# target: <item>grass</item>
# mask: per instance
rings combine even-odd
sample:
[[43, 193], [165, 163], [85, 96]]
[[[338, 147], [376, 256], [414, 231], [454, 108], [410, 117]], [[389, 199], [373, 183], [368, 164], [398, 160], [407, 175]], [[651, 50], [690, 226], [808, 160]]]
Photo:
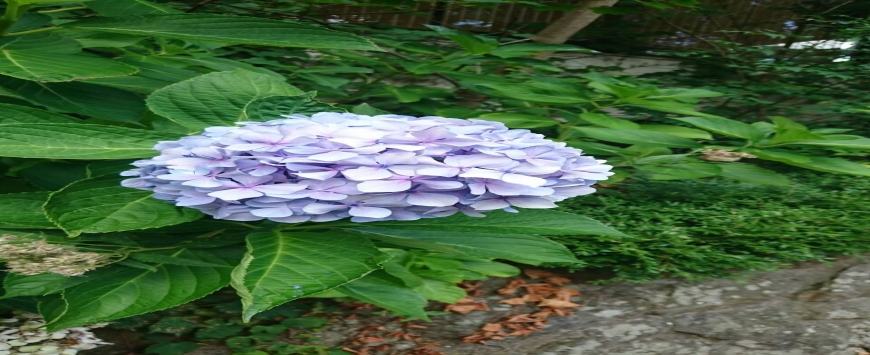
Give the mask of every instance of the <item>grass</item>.
[[795, 184], [785, 187], [752, 185], [721, 180], [634, 182], [611, 189], [600, 189], [598, 193], [563, 202], [564, 210], [586, 215], [608, 224], [633, 236], [621, 238], [598, 236], [566, 236], [552, 238], [570, 248], [583, 263], [573, 269], [608, 269], [617, 275], [612, 281], [643, 281], [665, 277], [678, 277], [689, 279], [729, 276], [740, 270], [763, 270], [786, 266], [793, 262], [812, 260], [829, 260], [835, 256], [870, 253], [870, 178], [809, 172], [790, 175]]

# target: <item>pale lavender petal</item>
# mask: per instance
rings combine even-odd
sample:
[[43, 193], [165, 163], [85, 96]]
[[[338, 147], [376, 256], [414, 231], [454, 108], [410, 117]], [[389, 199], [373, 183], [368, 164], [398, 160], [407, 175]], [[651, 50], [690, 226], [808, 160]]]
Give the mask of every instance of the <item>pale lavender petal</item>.
[[547, 181], [542, 178], [524, 175], [518, 174], [507, 173], [502, 176], [501, 180], [511, 183], [533, 187], [539, 187], [545, 185]]
[[510, 207], [510, 205], [506, 200], [500, 199], [493, 199], [481, 200], [470, 205], [472, 208], [483, 211], [495, 210]]
[[236, 189], [231, 189], [212, 192], [208, 193], [208, 195], [217, 198], [224, 200], [231, 201], [237, 201], [246, 198], [250, 198], [262, 196], [265, 194], [249, 188], [238, 188]]
[[362, 192], [370, 193], [387, 192], [394, 192], [405, 191], [411, 188], [412, 184], [410, 180], [372, 180], [368, 181], [365, 181], [357, 185], [357, 189]]
[[459, 189], [465, 187], [464, 183], [457, 181], [452, 181], [430, 180], [421, 179], [419, 180], [414, 180], [414, 181], [432, 189], [446, 190], [451, 189]]
[[311, 155], [309, 158], [316, 161], [333, 162], [353, 158], [359, 155], [358, 154], [349, 152], [333, 151], [333, 152]]
[[378, 180], [385, 179], [392, 177], [393, 173], [385, 169], [380, 168], [366, 167], [361, 167], [359, 168], [350, 169], [342, 171], [343, 176], [348, 179], [356, 181]]
[[307, 185], [302, 184], [298, 184], [284, 183], [285, 184], [262, 185], [251, 188], [268, 195], [285, 195], [290, 194], [301, 191], [306, 189]]
[[391, 209], [377, 207], [357, 206], [353, 206], [348, 211], [351, 216], [360, 217], [379, 218], [389, 217], [392, 213]]
[[453, 195], [449, 195], [441, 193], [428, 193], [416, 192], [408, 195], [407, 202], [414, 205], [436, 207], [440, 207], [451, 206], [459, 202], [459, 197]]
[[250, 213], [256, 216], [267, 218], [280, 217], [288, 217], [294, 215], [291, 209], [285, 206], [283, 207], [267, 208], [253, 209]]
[[547, 208], [553, 208], [558, 207], [551, 201], [543, 198], [527, 197], [510, 197], [506, 199], [512, 205], [517, 207], [538, 209]]
[[342, 204], [329, 204], [317, 203], [313, 203], [304, 207], [303, 210], [304, 212], [312, 214], [322, 214], [329, 213], [334, 211], [347, 209], [347, 206]]
[[312, 199], [320, 200], [335, 201], [346, 199], [349, 195], [325, 191], [314, 191], [307, 196]]

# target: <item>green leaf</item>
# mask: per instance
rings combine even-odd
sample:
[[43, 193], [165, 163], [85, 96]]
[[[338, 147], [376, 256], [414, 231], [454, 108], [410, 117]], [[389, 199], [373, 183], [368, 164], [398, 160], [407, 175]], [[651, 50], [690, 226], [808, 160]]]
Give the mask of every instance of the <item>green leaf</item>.
[[19, 175], [35, 186], [51, 191], [58, 190], [69, 184], [82, 179], [88, 178], [87, 171], [85, 163], [78, 161], [74, 162], [60, 161], [45, 161], [26, 168], [19, 171]]
[[432, 25], [426, 25], [426, 26], [445, 38], [451, 39], [464, 49], [471, 54], [483, 54], [491, 52], [498, 46], [498, 42], [493, 39], [475, 35], [460, 31]]
[[0, 124], [21, 123], [79, 123], [83, 121], [69, 116], [53, 113], [43, 110], [24, 106], [9, 104], [4, 104], [0, 103]]
[[[175, 257], [223, 265], [221, 268], [172, 265], [164, 264], [155, 266], [156, 271], [132, 268], [117, 265], [101, 268], [85, 274], [87, 281], [64, 290], [61, 296], [48, 296], [41, 304], [40, 311], [49, 322], [48, 329], [51, 331], [112, 320], [156, 311], [187, 303], [205, 296], [228, 285], [230, 280], [230, 271], [236, 260], [222, 258], [211, 253], [207, 250], [198, 250], [178, 249], [170, 254]], [[57, 298], [67, 301], [68, 309], [64, 309]]]
[[703, 89], [694, 89], [672, 88], [670, 89], [660, 89], [657, 94], [646, 96], [645, 99], [671, 99], [683, 102], [697, 102], [697, 99], [712, 97], [718, 97], [724, 95], [721, 93]]
[[250, 233], [247, 238], [248, 252], [242, 262], [233, 272], [232, 286], [236, 289], [242, 299], [243, 309], [243, 318], [247, 321], [256, 314], [290, 301], [337, 287], [362, 277], [378, 268], [376, 260], [381, 254], [367, 238], [344, 233], [301, 233], [274, 231]]
[[807, 127], [801, 124], [789, 119], [785, 117], [777, 116], [770, 116], [771, 120], [774, 122], [774, 126], [778, 129], [789, 130], [797, 130], [806, 131]]
[[[81, 53], [81, 49], [75, 40], [62, 37], [52, 33], [43, 33], [18, 37], [0, 47], [0, 74], [6, 75], [22, 79], [43, 82], [62, 82], [98, 78], [130, 75], [137, 72], [138, 68], [123, 63], [118, 61]], [[54, 42], [70, 42], [73, 45], [68, 47]]]
[[0, 299], [27, 296], [42, 296], [57, 292], [63, 289], [65, 284], [71, 279], [63, 275], [51, 273], [46, 273], [35, 275], [24, 275], [8, 273], [4, 279], [2, 288], [4, 293]]
[[517, 113], [489, 113], [480, 115], [476, 118], [491, 121], [501, 122], [511, 128], [515, 128], [519, 129], [524, 128], [538, 128], [554, 126], [559, 124], [559, 122], [552, 118], [529, 114]]
[[698, 148], [702, 145], [690, 139], [680, 137], [666, 133], [651, 131], [631, 129], [616, 129], [588, 127], [572, 127], [576, 130], [582, 133], [588, 137], [605, 141], [628, 144], [641, 144], [680, 148]]
[[166, 14], [164, 15], [150, 15], [94, 18], [81, 20], [61, 25], [64, 27], [125, 34], [173, 38], [196, 41], [207, 41], [270, 46], [354, 50], [381, 50], [363, 37], [314, 26], [262, 18], [241, 17], [211, 14]]
[[71, 82], [43, 83], [17, 79], [10, 77], [0, 76], [0, 85], [9, 90], [32, 102], [54, 109], [55, 111], [75, 113], [82, 115], [96, 117], [104, 120], [136, 124], [146, 111], [144, 100], [138, 95], [128, 91], [82, 82]]
[[78, 181], [52, 194], [44, 206], [47, 216], [69, 234], [75, 236], [84, 233], [100, 233], [144, 229], [173, 225], [191, 221], [202, 217], [202, 213], [193, 209], [177, 207], [151, 197], [151, 192], [127, 188], [120, 185], [121, 178], [113, 175]]
[[93, 178], [102, 176], [112, 174], [117, 176], [121, 172], [133, 169], [132, 161], [128, 160], [106, 160], [104, 161], [100, 161], [88, 164], [86, 169], [88, 178]]
[[383, 271], [401, 280], [406, 286], [411, 288], [421, 286], [423, 285], [423, 279], [415, 275], [411, 272], [404, 266], [396, 262], [383, 262]]
[[646, 177], [651, 180], [672, 180], [695, 179], [709, 177], [719, 175], [721, 171], [719, 164], [705, 163], [682, 163], [684, 164], [664, 165], [658, 165], [652, 166], [644, 165], [635, 167], [640, 171], [644, 172]]
[[402, 103], [406, 103], [417, 102], [423, 99], [423, 95], [415, 91], [408, 89], [400, 87], [392, 86], [385, 86], [384, 90], [395, 96], [398, 102]]
[[540, 82], [532, 82], [509, 84], [497, 84], [491, 83], [477, 84], [493, 90], [500, 95], [506, 97], [524, 101], [563, 104], [573, 104], [587, 102], [589, 101], [581, 90], [575, 85], [567, 83], [538, 81]]
[[616, 118], [601, 113], [585, 112], [578, 116], [583, 120], [598, 126], [615, 129], [640, 129], [641, 125], [628, 120]]
[[229, 126], [246, 119], [245, 110], [247, 105], [258, 99], [274, 96], [297, 96], [305, 93], [274, 76], [239, 70], [228, 72], [218, 72], [206, 74], [159, 89], [147, 98], [147, 105], [153, 112], [194, 131], [213, 126]]
[[214, 267], [229, 267], [224, 264], [219, 264], [194, 260], [185, 259], [170, 255], [172, 252], [160, 251], [155, 252], [139, 252], [130, 254], [130, 258], [136, 260], [148, 263], [189, 266]]
[[179, 135], [128, 128], [100, 125], [71, 123], [15, 123], [0, 125], [0, 156], [28, 158], [72, 159], [109, 159], [142, 158], [154, 156], [153, 146], [159, 141], [177, 139]]
[[695, 110], [693, 105], [691, 105], [679, 102], [667, 101], [651, 101], [639, 99], [626, 99], [627, 104], [633, 107], [669, 113], [680, 114], [678, 115], [712, 118], [721, 118], [717, 116], [708, 114]]
[[838, 140], [829, 139], [819, 140], [801, 140], [785, 142], [784, 145], [803, 145], [818, 146], [836, 148], [870, 149], [870, 139], [861, 137], [863, 138]]
[[517, 267], [500, 262], [483, 260], [460, 260], [462, 263], [462, 268], [483, 274], [488, 276], [503, 277], [510, 277], [519, 275], [520, 271]]
[[712, 140], [713, 138], [709, 132], [703, 130], [678, 126], [664, 125], [643, 125], [638, 128], [644, 130], [665, 133], [684, 138], [702, 140]]
[[25, 193], [0, 194], [0, 228], [13, 229], [55, 229], [58, 227], [48, 219], [42, 209], [42, 205], [48, 200], [49, 192], [23, 192]]
[[591, 53], [595, 53], [596, 51], [572, 45], [562, 44], [534, 43], [519, 43], [510, 45], [500, 46], [489, 53], [502, 58], [507, 58], [524, 57], [543, 52], [568, 52]]
[[345, 112], [344, 110], [323, 102], [318, 101], [313, 99], [313, 93], [306, 93], [306, 94], [294, 96], [274, 96], [256, 100], [248, 104], [245, 108], [245, 114], [248, 121], [259, 121], [259, 122], [284, 118], [283, 115], [299, 114], [306, 115], [322, 112]]
[[424, 308], [428, 305], [427, 300], [420, 294], [404, 286], [400, 280], [382, 271], [375, 271], [361, 278], [340, 286], [337, 290], [346, 295], [367, 303], [373, 304], [403, 316], [410, 316], [418, 319], [429, 320]]
[[535, 265], [547, 262], [564, 262], [571, 263], [576, 262], [575, 256], [562, 245], [540, 236], [517, 234], [494, 234], [433, 230], [392, 229], [369, 227], [353, 227], [346, 229], [368, 234], [384, 235], [392, 237], [418, 240], [447, 245], [473, 257], [497, 258]]
[[141, 15], [162, 14], [177, 14], [183, 12], [166, 6], [143, 0], [94, 0], [87, 3], [86, 6], [103, 16], [111, 17]]
[[861, 164], [838, 158], [808, 156], [769, 150], [746, 149], [746, 151], [757, 156], [762, 159], [776, 161], [791, 165], [808, 169], [832, 173], [836, 173], [863, 176], [870, 176], [870, 168]]
[[751, 125], [734, 120], [720, 117], [682, 117], [673, 119], [690, 124], [703, 129], [727, 136], [741, 138], [755, 142], [764, 138], [765, 133], [757, 128]]
[[376, 108], [366, 103], [363, 103], [358, 105], [351, 108], [351, 112], [358, 115], [363, 115], [374, 116], [386, 114], [389, 114], [389, 112], [382, 110]]
[[423, 278], [424, 284], [413, 289], [415, 291], [422, 295], [427, 299], [452, 304], [467, 296], [467, 293], [462, 289], [456, 286], [455, 283], [448, 282], [427, 278]]
[[622, 148], [594, 142], [578, 141], [566, 141], [567, 145], [574, 148], [581, 149], [585, 154], [609, 156], [614, 155], [620, 156], [627, 155], [631, 155]]
[[826, 138], [824, 137], [806, 130], [790, 129], [777, 129], [773, 139], [767, 144], [770, 145], [786, 144], [797, 141], [810, 140], [823, 140]]
[[746, 182], [756, 184], [761, 184], [785, 186], [791, 184], [791, 181], [785, 176], [772, 171], [749, 164], [732, 162], [733, 163], [726, 163], [718, 164], [721, 170], [720, 176]]
[[547, 235], [601, 235], [622, 236], [626, 235], [590, 218], [574, 214], [551, 210], [533, 209], [521, 209], [519, 213], [511, 213], [500, 211], [487, 212], [485, 218], [474, 218], [459, 214], [448, 217], [423, 219], [415, 221], [398, 221], [370, 222], [363, 225], [367, 227], [397, 229], [438, 231], [451, 232], [468, 232], [502, 234], [507, 233], [513, 233]]

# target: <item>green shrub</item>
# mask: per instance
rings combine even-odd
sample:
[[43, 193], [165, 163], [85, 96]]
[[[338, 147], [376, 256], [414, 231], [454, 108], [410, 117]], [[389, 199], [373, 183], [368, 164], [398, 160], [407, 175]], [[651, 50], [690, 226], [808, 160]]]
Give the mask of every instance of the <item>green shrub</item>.
[[790, 174], [796, 183], [786, 187], [754, 185], [717, 180], [706, 180], [630, 183], [611, 189], [601, 189], [597, 194], [566, 201], [564, 209], [583, 213], [633, 236], [630, 237], [592, 236], [553, 237], [575, 252], [583, 263], [579, 268], [584, 269], [600, 268], [614, 270], [617, 280], [639, 281], [673, 276], [691, 279], [731, 275], [737, 270], [761, 270], [784, 266], [792, 262], [807, 260], [828, 260], [837, 255], [851, 255], [870, 251], [870, 201], [866, 197], [870, 189], [870, 180], [864, 178], [822, 174]]

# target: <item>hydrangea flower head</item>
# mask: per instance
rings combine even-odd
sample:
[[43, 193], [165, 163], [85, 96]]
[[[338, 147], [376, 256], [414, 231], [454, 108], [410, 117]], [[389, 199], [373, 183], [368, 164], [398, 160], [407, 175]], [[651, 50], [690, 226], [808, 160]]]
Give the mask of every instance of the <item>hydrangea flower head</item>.
[[295, 115], [266, 122], [243, 122], [237, 127], [210, 127], [203, 134], [159, 143], [154, 148], [162, 153], [155, 158], [134, 162], [137, 168], [121, 174], [136, 177], [122, 181], [124, 186], [152, 191], [155, 198], [172, 201], [177, 205], [195, 208], [219, 219], [249, 221], [265, 219], [287, 223], [330, 221], [350, 217], [356, 222], [383, 220], [409, 220], [447, 216], [460, 212], [473, 216], [482, 216], [481, 212], [499, 210], [515, 212], [515, 208], [553, 208], [558, 201], [593, 192], [591, 185], [612, 175], [610, 166], [581, 152], [526, 130], [509, 129], [499, 122], [432, 117], [415, 117], [396, 115], [369, 116], [346, 113], [318, 113], [311, 116]]

